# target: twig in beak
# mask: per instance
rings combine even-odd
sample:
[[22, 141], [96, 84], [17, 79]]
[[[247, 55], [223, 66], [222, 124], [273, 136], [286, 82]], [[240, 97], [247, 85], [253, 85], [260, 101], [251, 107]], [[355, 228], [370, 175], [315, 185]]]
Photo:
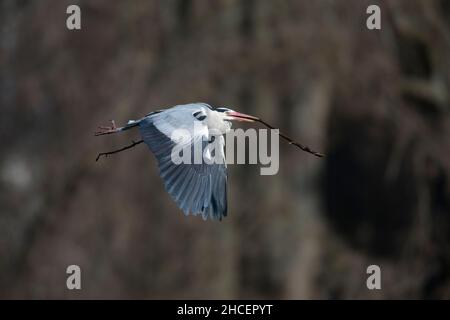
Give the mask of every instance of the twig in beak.
[[[324, 154], [315, 151], [309, 148], [309, 147], [295, 141], [286, 135], [280, 132], [278, 134], [290, 144], [296, 146], [302, 150], [318, 157], [324, 157]], [[271, 129], [277, 129], [261, 119], [256, 117], [244, 115], [238, 115], [240, 116], [233, 115], [237, 117], [244, 119], [248, 119], [246, 120], [251, 121], [259, 122], [264, 125]]]
[[[297, 146], [299, 148], [304, 151], [312, 154], [318, 157], [324, 157], [324, 154], [317, 152], [302, 144], [294, 141], [289, 137], [280, 132], [279, 131], [279, 135], [287, 141], [288, 141], [289, 144]], [[259, 122], [268, 127], [271, 129], [275, 129], [275, 128], [262, 120], [258, 118], [258, 120], [254, 120], [258, 122]]]

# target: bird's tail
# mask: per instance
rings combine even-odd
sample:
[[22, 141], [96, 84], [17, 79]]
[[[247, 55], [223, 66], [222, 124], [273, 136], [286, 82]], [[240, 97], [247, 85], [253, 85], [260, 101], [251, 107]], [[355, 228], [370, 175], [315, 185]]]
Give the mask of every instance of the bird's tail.
[[121, 129], [118, 131], [122, 131], [127, 130], [139, 125], [143, 120], [157, 114], [161, 113], [164, 110], [158, 110], [149, 113], [142, 118], [141, 118], [137, 120], [129, 120], [127, 124], [123, 127], [117, 129]]

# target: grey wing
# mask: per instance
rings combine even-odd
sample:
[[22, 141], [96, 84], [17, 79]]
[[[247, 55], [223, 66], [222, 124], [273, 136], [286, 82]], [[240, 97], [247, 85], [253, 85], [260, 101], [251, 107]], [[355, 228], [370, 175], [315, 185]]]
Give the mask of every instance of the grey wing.
[[[175, 144], [166, 134], [172, 129], [166, 126], [171, 126], [176, 127], [176, 119], [172, 118], [164, 113], [160, 113], [150, 117], [144, 118], [139, 124], [140, 131], [144, 141], [148, 146], [158, 160], [160, 175], [164, 182], [165, 187], [167, 191], [186, 215], [190, 213], [196, 215], [201, 213], [204, 220], [209, 217], [220, 220], [227, 215], [227, 197], [226, 190], [227, 176], [225, 164], [209, 164], [205, 163], [197, 164], [184, 164], [186, 163], [175, 164], [172, 160], [171, 154]], [[202, 151], [208, 144], [208, 140], [202, 142]], [[191, 147], [194, 148], [194, 144], [200, 141], [191, 141]], [[203, 133], [207, 135], [207, 129], [206, 127]], [[203, 138], [197, 136], [196, 139]]]

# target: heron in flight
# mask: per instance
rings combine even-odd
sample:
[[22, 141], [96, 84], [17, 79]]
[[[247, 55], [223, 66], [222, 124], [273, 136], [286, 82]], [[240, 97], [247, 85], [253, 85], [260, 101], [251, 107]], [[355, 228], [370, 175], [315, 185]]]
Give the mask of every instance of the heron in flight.
[[[130, 120], [124, 127], [117, 127], [112, 119], [111, 126], [99, 126], [96, 136], [121, 132], [135, 127], [139, 128], [142, 139], [120, 149], [108, 152], [100, 153], [97, 157], [96, 162], [101, 157], [117, 153], [131, 148], [141, 143], [145, 142], [157, 159], [161, 178], [167, 191], [186, 215], [190, 213], [194, 215], [201, 214], [204, 220], [210, 218], [220, 220], [227, 215], [227, 171], [224, 150], [225, 141], [223, 136], [231, 129], [231, 121], [259, 122], [274, 130], [273, 127], [259, 118], [221, 107], [214, 108], [204, 103], [191, 103], [152, 112], [138, 120]], [[173, 132], [182, 129], [190, 133], [190, 138], [184, 142], [187, 147], [193, 147], [197, 142], [201, 144], [202, 152], [213, 141], [219, 144], [219, 152], [214, 155], [222, 160], [209, 163], [174, 163], [171, 156], [173, 150], [177, 142], [173, 140]], [[280, 132], [279, 135], [290, 143], [307, 152], [319, 157], [324, 156], [295, 141]]]

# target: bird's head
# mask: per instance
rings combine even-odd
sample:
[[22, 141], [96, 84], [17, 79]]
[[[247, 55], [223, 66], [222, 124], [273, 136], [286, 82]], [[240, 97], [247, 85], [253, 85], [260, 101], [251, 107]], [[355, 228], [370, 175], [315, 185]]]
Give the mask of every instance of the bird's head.
[[193, 115], [197, 120], [202, 122], [206, 124], [211, 132], [213, 131], [219, 134], [223, 134], [229, 131], [231, 127], [231, 121], [239, 121], [252, 122], [257, 121], [260, 119], [246, 114], [240, 113], [228, 108], [222, 107], [213, 108], [208, 105], [207, 108], [203, 107], [195, 111]]
[[253, 122], [259, 120], [256, 117], [249, 115], [237, 112], [228, 108], [223, 107], [219, 107], [214, 109], [214, 111], [215, 111], [222, 115], [224, 121], [234, 121]]

